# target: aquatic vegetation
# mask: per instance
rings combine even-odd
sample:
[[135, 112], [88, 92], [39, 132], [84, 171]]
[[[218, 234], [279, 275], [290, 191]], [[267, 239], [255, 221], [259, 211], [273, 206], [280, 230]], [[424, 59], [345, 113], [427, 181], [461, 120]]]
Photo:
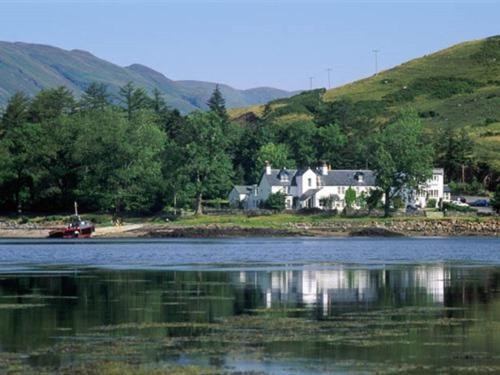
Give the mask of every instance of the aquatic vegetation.
[[[499, 279], [497, 269], [480, 267], [458, 272], [447, 281], [445, 297], [435, 300], [420, 285], [401, 288], [400, 283], [412, 276], [413, 271], [423, 272], [421, 265], [358, 271], [349, 267], [324, 272], [327, 277], [345, 276], [342, 287], [327, 291], [328, 302], [316, 296], [315, 302], [307, 301], [300, 292], [307, 274], [292, 270], [283, 277], [273, 271], [250, 271], [243, 275], [229, 271], [137, 271], [126, 273], [119, 271], [88, 271], [97, 278], [19, 277], [17, 284], [3, 280], [0, 298], [0, 343], [16, 353], [0, 353], [0, 373], [25, 374], [146, 374], [242, 374], [240, 364], [252, 374], [271, 372], [275, 365], [280, 373], [320, 372], [421, 373], [464, 373], [497, 371], [500, 363], [500, 323], [497, 318], [500, 307], [495, 290]], [[360, 276], [374, 285], [369, 299], [361, 299], [358, 294]], [[36, 332], [37, 336], [11, 334], [14, 324], [18, 332]], [[318, 275], [311, 273], [311, 280], [320, 286]], [[285, 280], [286, 292], [276, 287]], [[127, 278], [144, 282], [125, 282]], [[391, 282], [381, 283], [384, 276]], [[27, 306], [44, 308], [39, 310]]]
[[34, 304], [22, 303], [16, 304], [10, 303], [12, 304], [0, 304], [0, 310], [11, 310], [26, 309], [37, 308], [47, 306], [44, 304]]

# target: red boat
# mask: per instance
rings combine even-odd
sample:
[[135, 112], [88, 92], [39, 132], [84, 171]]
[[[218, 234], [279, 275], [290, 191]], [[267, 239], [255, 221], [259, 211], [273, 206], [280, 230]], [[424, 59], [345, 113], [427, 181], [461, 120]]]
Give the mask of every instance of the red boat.
[[67, 239], [76, 238], [90, 238], [92, 234], [95, 230], [95, 227], [93, 223], [89, 221], [82, 220], [78, 214], [77, 204], [75, 201], [75, 214], [72, 219], [72, 220], [65, 228], [61, 229], [54, 230], [49, 232], [49, 238], [63, 238]]

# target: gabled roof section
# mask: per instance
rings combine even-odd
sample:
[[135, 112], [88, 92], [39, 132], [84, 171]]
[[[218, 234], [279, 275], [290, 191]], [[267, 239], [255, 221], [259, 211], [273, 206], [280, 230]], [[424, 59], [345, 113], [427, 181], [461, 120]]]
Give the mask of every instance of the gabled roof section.
[[[374, 171], [370, 170], [330, 170], [327, 175], [320, 175], [322, 185], [325, 186], [376, 186], [376, 176]], [[361, 179], [357, 178], [362, 175]]]
[[311, 197], [316, 193], [322, 189], [320, 188], [318, 189], [310, 189], [303, 193], [299, 198], [300, 201], [303, 201]]
[[251, 190], [252, 186], [250, 185], [234, 185], [233, 189], [234, 188], [239, 194], [248, 194], [249, 190]]
[[[290, 186], [292, 183], [293, 178], [296, 174], [298, 170], [292, 169], [286, 169], [288, 170], [280, 169], [271, 169], [271, 174], [268, 175], [266, 174], [263, 175], [263, 178], [266, 178], [268, 182], [271, 186]], [[280, 173], [286, 172], [288, 175], [288, 179], [285, 181], [281, 179], [280, 178]]]

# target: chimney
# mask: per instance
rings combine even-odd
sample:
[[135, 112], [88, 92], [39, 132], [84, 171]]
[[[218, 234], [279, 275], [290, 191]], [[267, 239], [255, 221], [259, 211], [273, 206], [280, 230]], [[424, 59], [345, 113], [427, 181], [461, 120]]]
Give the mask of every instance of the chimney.
[[327, 164], [325, 163], [327, 162], [322, 162], [322, 164], [320, 168], [321, 174], [324, 176], [328, 175], [328, 171], [329, 169]]
[[271, 164], [267, 161], [265, 161], [265, 174], [267, 175], [271, 175]]

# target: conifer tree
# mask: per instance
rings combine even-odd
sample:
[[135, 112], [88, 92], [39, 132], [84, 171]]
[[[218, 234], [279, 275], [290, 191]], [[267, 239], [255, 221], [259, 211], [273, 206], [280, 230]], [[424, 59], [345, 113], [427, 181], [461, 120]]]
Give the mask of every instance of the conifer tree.
[[228, 116], [227, 111], [225, 105], [225, 100], [219, 88], [219, 84], [218, 86], [217, 84], [211, 96], [207, 102], [207, 104], [210, 110], [220, 117], [222, 120], [226, 121], [228, 120]]

